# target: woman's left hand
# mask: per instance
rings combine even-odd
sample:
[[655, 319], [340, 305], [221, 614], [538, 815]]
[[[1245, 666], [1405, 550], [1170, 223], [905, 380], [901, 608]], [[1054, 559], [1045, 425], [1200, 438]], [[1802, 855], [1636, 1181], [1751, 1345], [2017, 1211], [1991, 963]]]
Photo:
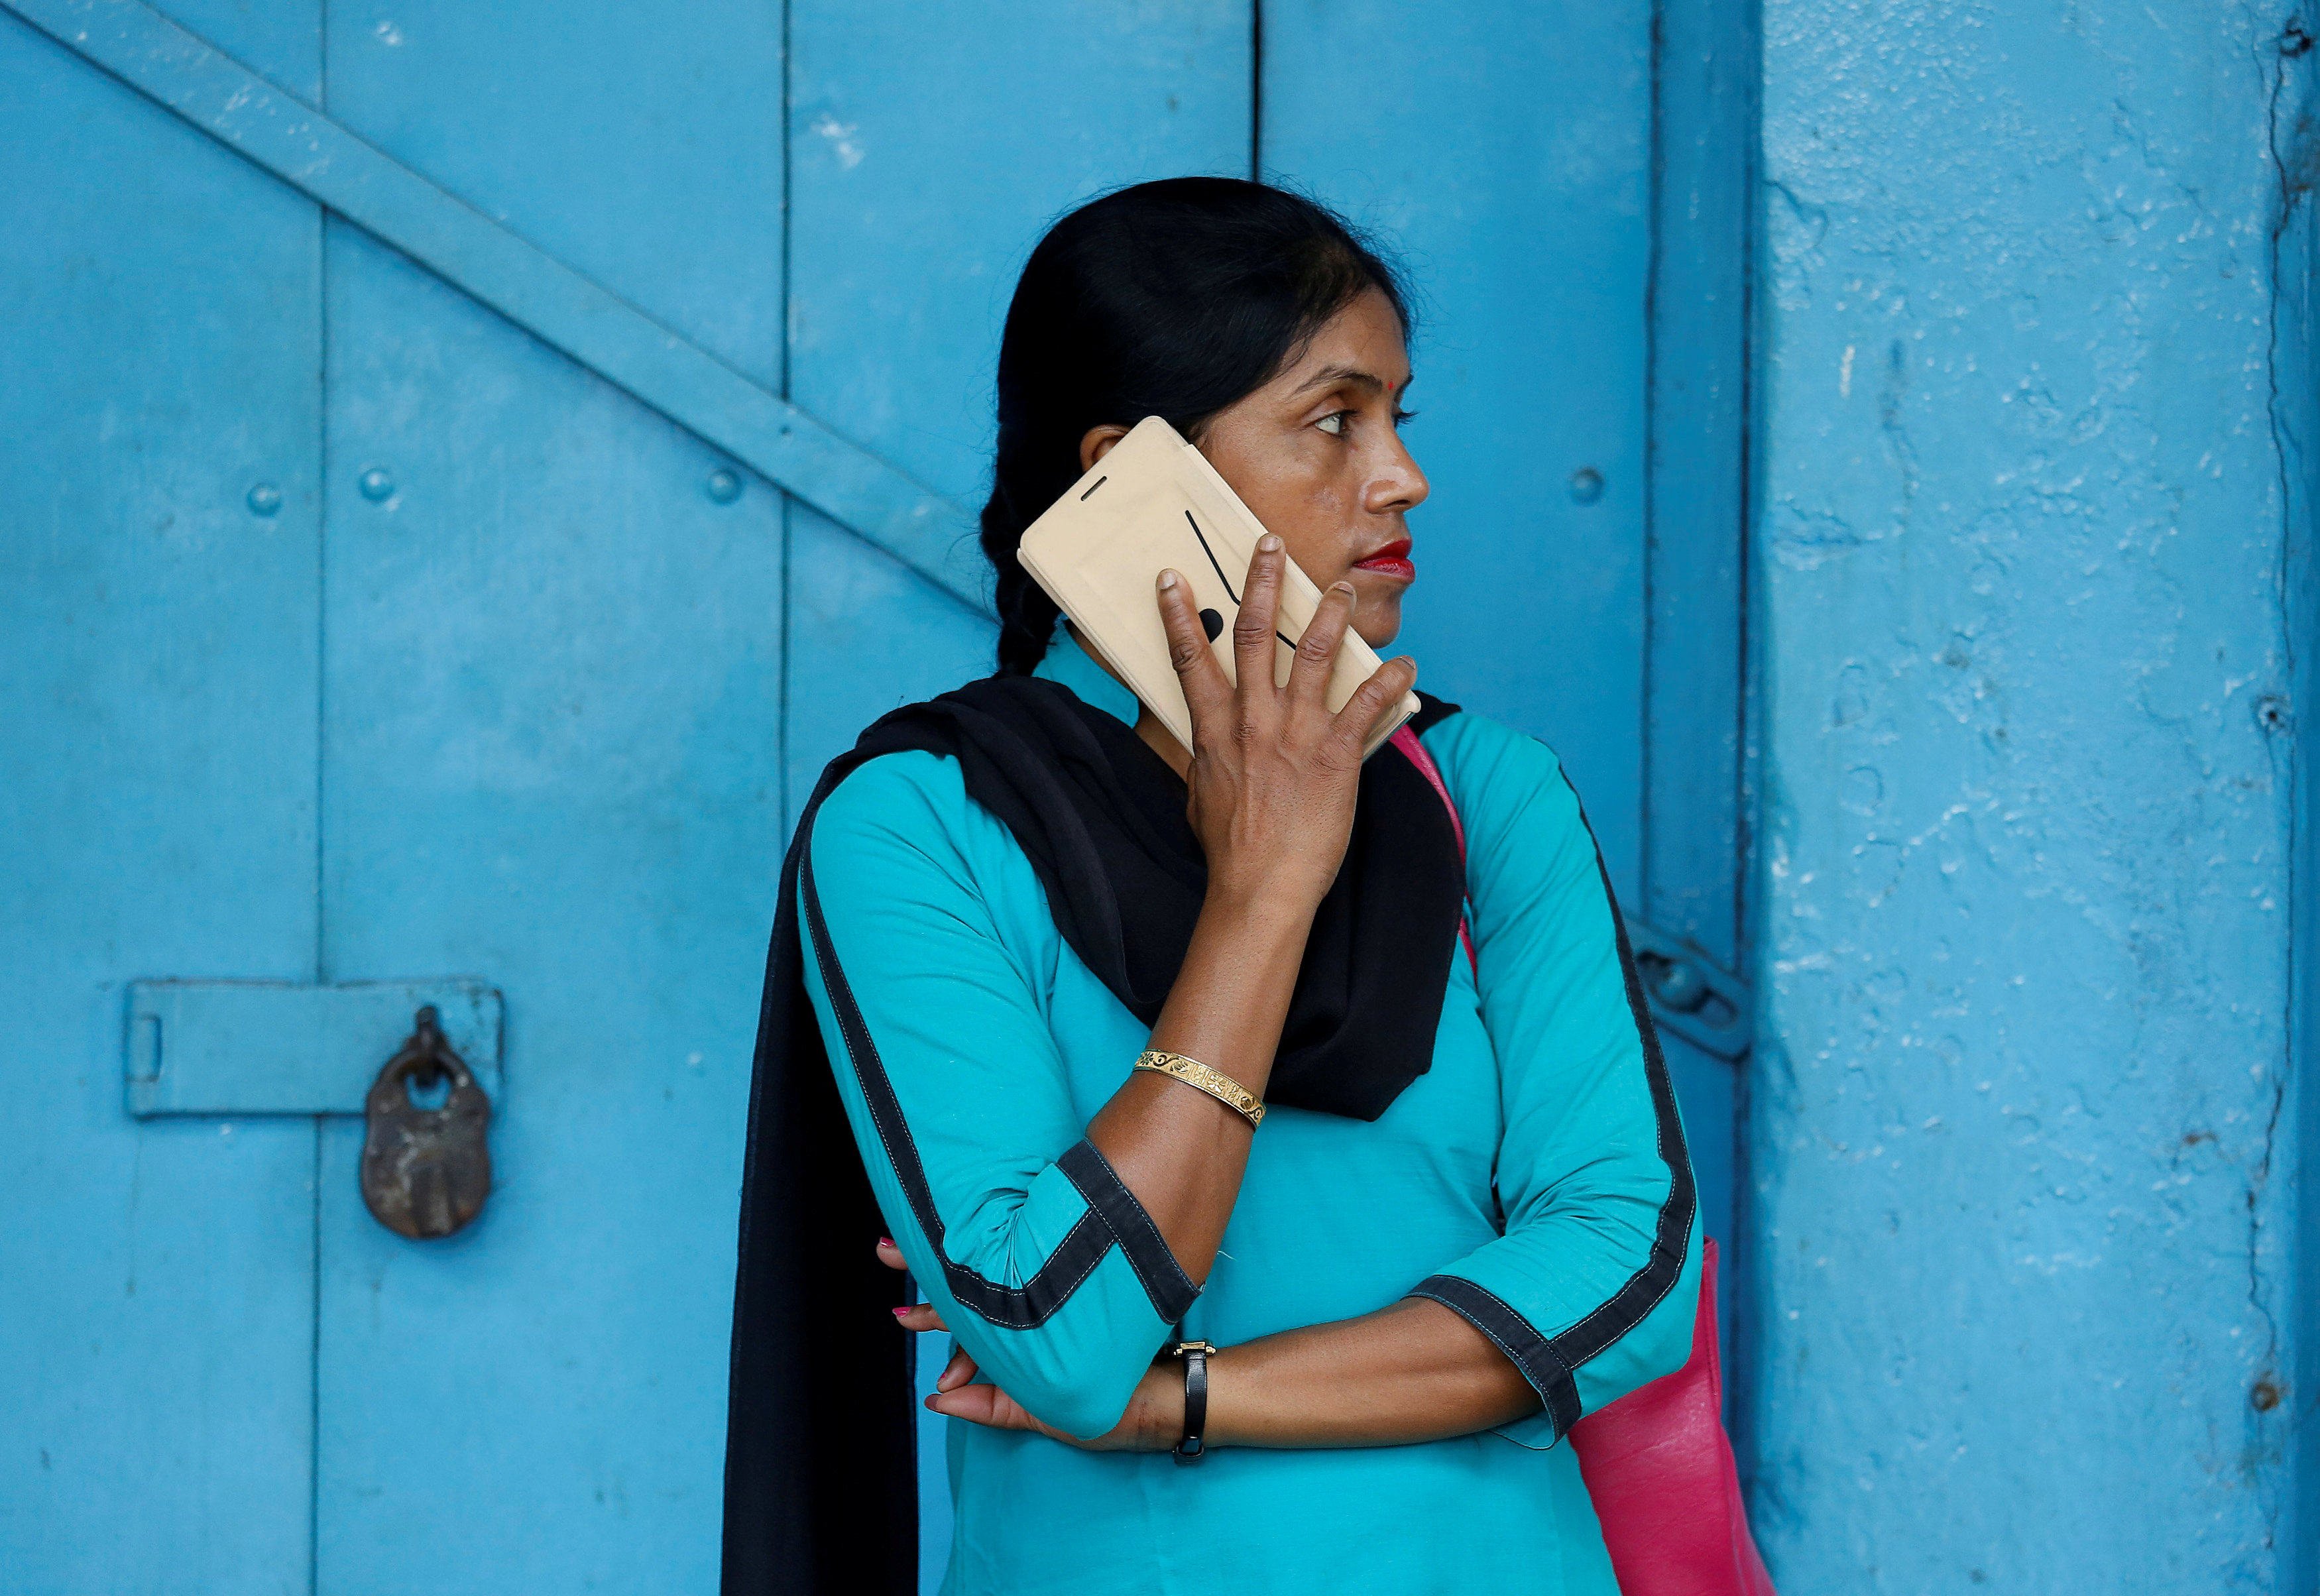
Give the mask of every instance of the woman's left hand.
[[[1141, 1380], [1119, 1424], [1101, 1437], [1077, 1437], [1039, 1421], [995, 1384], [975, 1383], [977, 1365], [963, 1347], [956, 1349], [925, 1404], [930, 1410], [991, 1428], [1036, 1432], [1083, 1449], [1093, 1451], [1166, 1451], [1174, 1446], [1183, 1428], [1182, 1383], [1172, 1366], [1155, 1363]], [[897, 1321], [911, 1331], [946, 1330], [947, 1325], [932, 1304], [921, 1303], [896, 1310]], [[883, 1238], [875, 1248], [881, 1263], [899, 1271], [908, 1267], [898, 1247]]]

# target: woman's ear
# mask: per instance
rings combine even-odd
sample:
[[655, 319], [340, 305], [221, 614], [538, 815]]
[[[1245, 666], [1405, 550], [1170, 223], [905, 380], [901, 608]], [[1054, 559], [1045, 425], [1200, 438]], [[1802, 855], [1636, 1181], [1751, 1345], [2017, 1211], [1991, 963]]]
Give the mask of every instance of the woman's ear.
[[1104, 424], [1091, 429], [1083, 436], [1080, 443], [1079, 455], [1083, 471], [1089, 469], [1108, 452], [1114, 444], [1128, 431], [1128, 428], [1114, 424]]

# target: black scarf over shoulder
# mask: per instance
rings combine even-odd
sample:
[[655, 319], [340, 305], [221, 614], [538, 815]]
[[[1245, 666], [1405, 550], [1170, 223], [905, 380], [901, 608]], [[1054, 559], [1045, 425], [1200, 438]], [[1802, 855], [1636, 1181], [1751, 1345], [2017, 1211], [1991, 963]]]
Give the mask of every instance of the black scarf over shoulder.
[[[741, 1202], [726, 1473], [722, 1588], [727, 1596], [910, 1596], [918, 1587], [912, 1338], [886, 1311], [902, 1302], [902, 1276], [877, 1263], [872, 1244], [885, 1229], [843, 1108], [804, 980], [798, 875], [818, 807], [849, 771], [882, 754], [916, 748], [956, 758], [970, 797], [1007, 826], [1040, 879], [1059, 933], [1110, 992], [1145, 1024], [1155, 1022], [1184, 956], [1202, 899], [1206, 871], [1178, 776], [1123, 722], [1044, 677], [993, 676], [882, 718], [825, 771], [803, 811], [784, 866], [757, 1042]], [[1317, 912], [1266, 1093], [1267, 1102], [1374, 1120], [1429, 1065], [1463, 900], [1463, 869], [1447, 812], [1424, 775], [1396, 750], [1382, 749], [1364, 765], [1346, 862]], [[1423, 695], [1418, 730], [1457, 711]]]

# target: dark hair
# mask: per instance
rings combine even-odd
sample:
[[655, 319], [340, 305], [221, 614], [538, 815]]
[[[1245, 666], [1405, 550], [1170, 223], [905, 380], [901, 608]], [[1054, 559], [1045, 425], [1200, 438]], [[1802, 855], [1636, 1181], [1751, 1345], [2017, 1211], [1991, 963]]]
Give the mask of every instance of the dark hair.
[[1022, 531], [1082, 475], [1079, 444], [1089, 429], [1159, 415], [1195, 442], [1205, 422], [1278, 375], [1328, 319], [1369, 287], [1382, 290], [1408, 330], [1407, 298], [1397, 273], [1357, 231], [1322, 205], [1293, 193], [1239, 178], [1182, 177], [1132, 186], [1092, 201], [1057, 221], [1030, 254], [1006, 318], [997, 371], [998, 428], [993, 491], [981, 515], [981, 545], [995, 568], [1001, 673], [1029, 674], [1047, 650], [1059, 612], [1018, 561]]

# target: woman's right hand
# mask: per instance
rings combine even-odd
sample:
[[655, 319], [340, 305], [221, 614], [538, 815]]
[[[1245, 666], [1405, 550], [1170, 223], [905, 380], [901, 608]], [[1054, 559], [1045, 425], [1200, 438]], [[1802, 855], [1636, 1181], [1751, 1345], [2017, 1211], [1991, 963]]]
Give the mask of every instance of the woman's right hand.
[[1187, 814], [1207, 857], [1210, 898], [1237, 905], [1291, 903], [1309, 912], [1318, 906], [1341, 866], [1350, 833], [1364, 745], [1373, 728], [1409, 689], [1417, 669], [1407, 658], [1385, 661], [1334, 715], [1326, 707], [1326, 686], [1354, 606], [1354, 589], [1343, 581], [1328, 588], [1299, 644], [1287, 685], [1275, 685], [1275, 618], [1287, 557], [1276, 534], [1262, 538], [1248, 571], [1233, 636], [1237, 682], [1228, 679], [1212, 652], [1187, 583], [1174, 570], [1161, 572], [1157, 597], [1174, 665], [1193, 722]]
[[[1263, 536], [1249, 568], [1233, 640], [1236, 685], [1212, 651], [1186, 579], [1164, 570], [1156, 595], [1174, 667], [1191, 711], [1187, 815], [1207, 858], [1207, 896], [1147, 1047], [1199, 1060], [1263, 1100], [1316, 911], [1341, 867], [1349, 838], [1366, 736], [1414, 680], [1415, 667], [1404, 659], [1383, 663], [1333, 716], [1326, 704], [1327, 682], [1352, 611], [1350, 584], [1325, 593], [1299, 645], [1287, 684], [1274, 685], [1276, 607], [1288, 558], [1277, 535]], [[1221, 1101], [1154, 1071], [1133, 1070], [1088, 1127], [1088, 1138], [1145, 1209], [1183, 1270], [1195, 1284], [1206, 1281], [1234, 1207], [1251, 1143], [1251, 1123]]]

